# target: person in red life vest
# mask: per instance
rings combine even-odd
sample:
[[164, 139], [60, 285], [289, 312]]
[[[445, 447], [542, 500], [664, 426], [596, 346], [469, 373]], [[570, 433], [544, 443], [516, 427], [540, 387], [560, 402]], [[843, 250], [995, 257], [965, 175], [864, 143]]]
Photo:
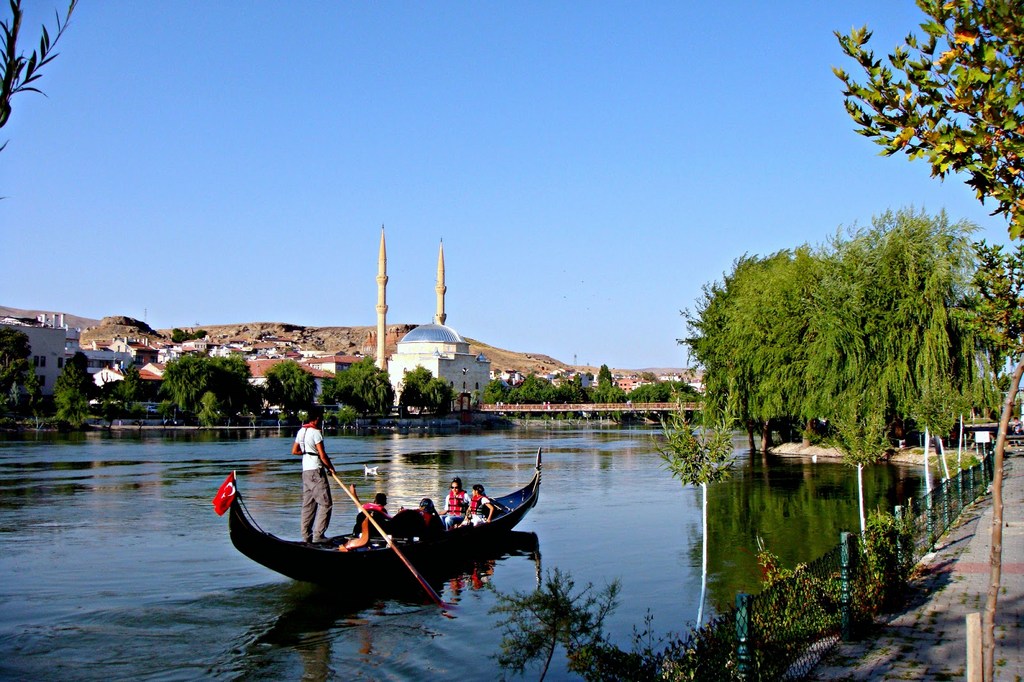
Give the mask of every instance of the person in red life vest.
[[[310, 421], [302, 426], [298, 432], [292, 446], [292, 455], [302, 455], [302, 479], [303, 487], [302, 506], [300, 526], [301, 536], [304, 542], [322, 543], [327, 541], [326, 532], [330, 521], [333, 503], [326, 472], [335, 473], [333, 465], [324, 448], [321, 430], [322, 414], [318, 412], [310, 412]], [[314, 533], [314, 519], [316, 524]]]
[[472, 486], [473, 494], [469, 504], [468, 511], [466, 518], [462, 525], [479, 525], [485, 523], [489, 523], [492, 519], [496, 511], [496, 507], [492, 500], [485, 495], [484, 488], [481, 484], [476, 484]]
[[442, 519], [445, 529], [449, 530], [462, 523], [465, 519], [465, 515], [469, 505], [469, 495], [462, 488], [462, 483], [461, 478], [456, 477], [452, 479], [449, 492], [445, 499], [444, 509]]
[[[373, 503], [364, 503], [361, 510], [357, 515], [353, 531], [355, 535], [359, 534], [364, 520], [369, 513], [387, 533], [388, 531], [388, 524], [392, 518], [386, 509], [387, 499], [387, 495], [381, 491], [375, 494]], [[368, 525], [371, 537], [380, 537], [380, 533], [372, 523]]]
[[[373, 523], [367, 522], [367, 514], [373, 519], [384, 529], [385, 533], [392, 534], [392, 530], [389, 526], [392, 520], [385, 507], [387, 503], [386, 493], [380, 492], [375, 495], [373, 503], [365, 503], [361, 505], [361, 510], [357, 515], [351, 539], [344, 544], [338, 547], [339, 551], [345, 552], [366, 547], [373, 537], [381, 537], [380, 532]], [[349, 487], [355, 497], [355, 485]]]

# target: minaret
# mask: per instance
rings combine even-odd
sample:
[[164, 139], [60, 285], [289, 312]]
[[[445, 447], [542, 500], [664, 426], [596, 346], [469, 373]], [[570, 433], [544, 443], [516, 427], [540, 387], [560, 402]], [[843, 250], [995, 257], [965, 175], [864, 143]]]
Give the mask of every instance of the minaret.
[[376, 279], [378, 286], [378, 301], [376, 306], [377, 318], [377, 337], [376, 366], [383, 370], [387, 371], [386, 344], [386, 314], [388, 307], [386, 303], [386, 287], [388, 280], [386, 272], [386, 250], [384, 230], [384, 226], [382, 225], [378, 262], [378, 273]]
[[443, 246], [443, 239], [440, 245], [437, 270], [437, 276], [435, 290], [437, 297], [436, 311], [434, 319], [434, 324], [444, 325], [446, 318], [444, 302], [444, 297], [446, 292], [444, 259]]

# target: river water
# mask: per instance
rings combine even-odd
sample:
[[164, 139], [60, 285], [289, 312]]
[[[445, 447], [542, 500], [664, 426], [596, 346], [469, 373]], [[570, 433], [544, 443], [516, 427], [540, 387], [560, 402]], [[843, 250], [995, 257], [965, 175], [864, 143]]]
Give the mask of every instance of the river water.
[[[696, 618], [701, 582], [701, 512], [699, 491], [672, 479], [661, 466], [652, 429], [540, 429], [451, 435], [326, 436], [326, 446], [343, 481], [356, 484], [365, 500], [375, 491], [388, 492], [390, 509], [414, 505], [425, 495], [440, 501], [453, 474], [498, 496], [528, 483], [538, 447], [545, 452], [540, 502], [518, 529], [537, 534], [537, 552], [516, 552], [477, 566], [441, 585], [441, 597], [458, 605], [448, 616], [419, 594], [373, 599], [359, 583], [317, 587], [292, 581], [247, 560], [230, 545], [225, 517], [215, 516], [210, 501], [226, 474], [234, 469], [250, 512], [264, 529], [286, 538], [297, 538], [301, 488], [298, 459], [289, 455], [291, 434], [197, 433], [32, 434], [0, 443], [0, 680], [37, 678], [79, 680], [307, 679], [420, 680], [428, 678], [495, 676], [502, 634], [495, 614], [496, 593], [530, 592], [553, 568], [572, 575], [578, 590], [591, 582], [597, 590], [617, 579], [621, 582], [620, 603], [606, 624], [614, 642], [629, 647], [634, 628], [643, 630], [648, 615], [656, 637], [685, 631]], [[756, 591], [759, 577], [755, 557], [758, 537], [788, 565], [815, 558], [836, 544], [840, 530], [857, 530], [856, 471], [841, 464], [768, 457], [739, 451], [731, 480], [709, 488], [709, 612], [732, 605], [737, 590]], [[881, 464], [865, 471], [866, 505], [889, 507], [921, 492], [917, 469]], [[345, 497], [336, 491], [332, 534], [349, 530], [355, 513]], [[547, 679], [568, 679], [564, 661], [557, 656]], [[364, 477], [364, 465], [378, 466], [379, 476]]]

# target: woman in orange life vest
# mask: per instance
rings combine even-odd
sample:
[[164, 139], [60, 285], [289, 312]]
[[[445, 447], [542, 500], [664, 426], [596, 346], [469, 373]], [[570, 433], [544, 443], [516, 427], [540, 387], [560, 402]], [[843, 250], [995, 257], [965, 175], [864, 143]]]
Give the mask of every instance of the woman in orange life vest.
[[490, 522], [496, 510], [496, 506], [484, 493], [484, 487], [480, 484], [476, 484], [472, 486], [473, 494], [469, 504], [468, 513], [466, 519], [462, 525], [478, 525]]
[[446, 497], [444, 506], [442, 519], [446, 530], [450, 530], [464, 521], [466, 512], [469, 506], [469, 496], [462, 488], [462, 483], [461, 478], [457, 477], [452, 479], [449, 493]]

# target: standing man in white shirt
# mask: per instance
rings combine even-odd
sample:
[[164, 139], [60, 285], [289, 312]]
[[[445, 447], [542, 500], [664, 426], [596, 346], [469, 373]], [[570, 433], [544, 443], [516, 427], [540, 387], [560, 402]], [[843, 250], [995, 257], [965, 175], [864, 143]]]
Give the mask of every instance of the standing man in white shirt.
[[[335, 470], [324, 448], [321, 430], [322, 422], [322, 414], [318, 412], [311, 412], [309, 417], [310, 421], [303, 425], [297, 433], [292, 449], [292, 454], [302, 456], [302, 475], [303, 491], [301, 517], [301, 536], [303, 541], [309, 543], [321, 543], [327, 541], [326, 532], [330, 520], [333, 503], [329, 485], [327, 479], [327, 471], [334, 476]], [[314, 518], [316, 523], [314, 532]]]

